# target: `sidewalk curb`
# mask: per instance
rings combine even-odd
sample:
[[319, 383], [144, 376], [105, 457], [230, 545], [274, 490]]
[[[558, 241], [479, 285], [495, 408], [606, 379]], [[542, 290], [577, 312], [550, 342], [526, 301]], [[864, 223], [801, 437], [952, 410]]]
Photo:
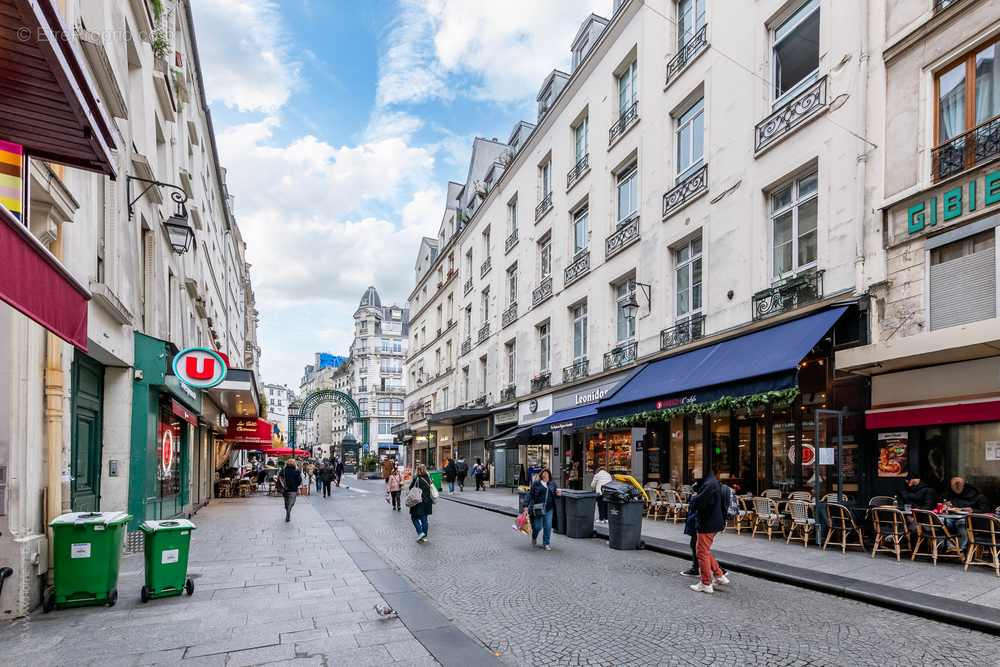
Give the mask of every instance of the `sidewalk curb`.
[[[717, 560], [726, 569], [773, 581], [895, 610], [941, 622], [1000, 636], [1000, 610], [982, 605], [860, 580], [848, 577], [809, 570], [804, 568], [777, 564], [765, 560], [713, 549]], [[687, 560], [691, 558], [689, 545], [669, 540], [643, 536], [644, 549]], [[517, 512], [508, 507], [442, 495], [441, 497], [449, 501], [513, 517], [517, 517]], [[595, 535], [607, 539], [607, 528], [595, 528]]]

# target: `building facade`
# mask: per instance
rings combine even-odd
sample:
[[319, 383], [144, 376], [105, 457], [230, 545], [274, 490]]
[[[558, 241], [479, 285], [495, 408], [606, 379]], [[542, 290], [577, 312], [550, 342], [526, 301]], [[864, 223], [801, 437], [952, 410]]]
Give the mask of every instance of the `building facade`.
[[285, 385], [271, 384], [264, 383], [263, 389], [267, 399], [267, 419], [277, 427], [277, 433], [282, 440], [288, 440], [288, 407], [296, 398], [295, 393]]

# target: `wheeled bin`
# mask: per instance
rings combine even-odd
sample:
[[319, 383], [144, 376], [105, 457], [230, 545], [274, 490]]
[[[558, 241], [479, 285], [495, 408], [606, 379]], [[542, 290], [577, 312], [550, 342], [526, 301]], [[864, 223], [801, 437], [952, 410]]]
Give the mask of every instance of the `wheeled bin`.
[[53, 562], [54, 570], [53, 587], [47, 590], [43, 598], [43, 609], [47, 612], [55, 608], [62, 608], [106, 604], [112, 607], [118, 599], [117, 583], [125, 527], [131, 516], [123, 512], [77, 512], [60, 515], [50, 522], [53, 533]]
[[141, 524], [140, 528], [144, 534], [145, 583], [141, 590], [141, 600], [145, 603], [151, 599], [181, 595], [185, 591], [192, 596], [194, 591], [194, 583], [187, 575], [187, 570], [191, 533], [197, 527], [190, 521], [183, 518], [157, 521], [149, 520]]
[[558, 489], [554, 501], [553, 533], [565, 535], [567, 531], [566, 514], [566, 503], [563, 489]]
[[565, 489], [559, 491], [565, 502], [560, 507], [564, 508], [565, 535], [571, 538], [592, 538], [594, 530], [594, 514], [597, 494], [592, 491], [581, 491]]
[[437, 470], [428, 472], [431, 481], [440, 493], [442, 490], [442, 472]]
[[641, 539], [642, 517], [644, 504], [638, 490], [633, 485], [621, 482], [611, 482], [604, 485], [602, 492], [603, 499], [609, 503], [609, 547], [613, 549], [626, 550], [634, 550], [641, 548]]

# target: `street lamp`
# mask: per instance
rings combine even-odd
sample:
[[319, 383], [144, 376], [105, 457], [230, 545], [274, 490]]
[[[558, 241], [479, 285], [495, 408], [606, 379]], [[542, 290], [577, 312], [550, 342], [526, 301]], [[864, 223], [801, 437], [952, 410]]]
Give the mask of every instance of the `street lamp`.
[[[134, 205], [140, 199], [153, 187], [173, 189], [170, 196], [177, 206], [174, 214], [163, 223], [172, 248], [176, 254], [184, 254], [190, 249], [195, 233], [188, 223], [188, 216], [186, 208], [188, 197], [186, 191], [179, 186], [163, 182], [132, 176], [127, 176], [127, 203], [130, 220], [134, 217]], [[146, 184], [146, 186], [136, 197], [132, 198], [132, 185], [134, 181]]]
[[194, 238], [194, 234], [193, 230], [187, 223], [186, 211], [182, 216], [179, 211], [172, 216], [163, 223], [167, 233], [172, 248], [176, 254], [184, 254], [189, 250]]
[[[634, 320], [640, 308], [640, 305], [636, 298], [636, 292], [632, 291], [627, 301], [621, 306], [627, 318]], [[651, 285], [635, 281], [633, 284], [641, 289], [647, 301], [647, 308], [651, 311]]]

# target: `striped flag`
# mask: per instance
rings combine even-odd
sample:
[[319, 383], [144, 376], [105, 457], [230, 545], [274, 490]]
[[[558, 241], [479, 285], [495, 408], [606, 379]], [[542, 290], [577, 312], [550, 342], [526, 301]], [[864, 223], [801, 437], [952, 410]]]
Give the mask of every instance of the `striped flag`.
[[23, 149], [20, 145], [0, 140], [0, 204], [9, 210], [18, 220], [22, 220], [23, 206]]

